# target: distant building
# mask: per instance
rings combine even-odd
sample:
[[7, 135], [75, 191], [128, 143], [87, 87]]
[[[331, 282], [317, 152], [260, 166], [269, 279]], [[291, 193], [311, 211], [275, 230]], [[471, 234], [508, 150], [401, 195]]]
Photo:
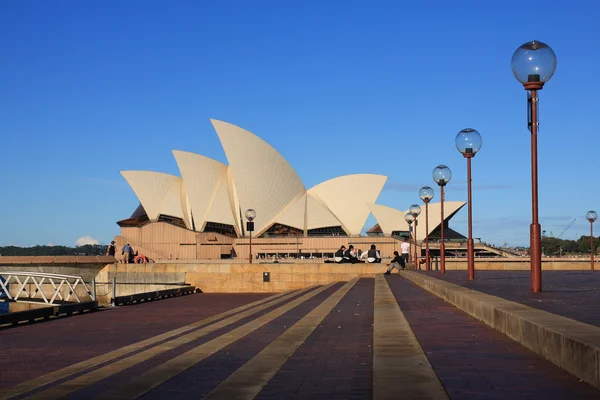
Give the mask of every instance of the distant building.
[[[253, 253], [257, 256], [288, 254], [306, 258], [332, 254], [342, 243], [360, 245], [364, 249], [373, 241], [373, 237], [359, 237], [371, 211], [378, 221], [380, 238], [383, 253], [390, 256], [398, 240], [391, 235], [408, 232], [408, 226], [404, 219], [404, 212], [375, 203], [386, 181], [386, 176], [371, 174], [346, 175], [328, 180], [307, 190], [290, 164], [271, 146], [255, 135], [237, 126], [219, 120], [211, 120], [225, 151], [229, 166], [201, 155], [183, 151], [172, 151], [180, 169], [181, 177], [153, 171], [125, 171], [121, 172], [139, 199], [140, 205], [130, 218], [118, 222], [122, 234], [116, 237], [117, 243], [128, 242], [136, 249], [153, 259], [210, 259], [236, 257], [248, 257], [248, 235], [244, 214], [247, 209], [254, 209]], [[440, 203], [430, 203], [429, 231], [433, 232], [440, 224]], [[446, 222], [466, 203], [462, 202], [446, 202], [445, 207]], [[424, 213], [421, 213], [417, 241], [425, 237]]]

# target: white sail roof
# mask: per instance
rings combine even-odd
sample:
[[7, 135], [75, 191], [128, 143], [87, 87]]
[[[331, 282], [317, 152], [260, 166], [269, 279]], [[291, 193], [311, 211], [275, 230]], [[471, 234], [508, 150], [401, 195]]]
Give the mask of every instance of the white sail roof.
[[341, 222], [343, 227], [348, 234], [360, 234], [363, 227], [370, 213], [367, 203], [374, 203], [388, 178], [385, 176], [373, 174], [355, 174], [334, 178], [324, 182], [308, 190], [309, 194], [317, 198], [323, 202]]
[[140, 201], [146, 212], [149, 219], [156, 220], [162, 214], [183, 219], [184, 215], [182, 208], [181, 189], [183, 180], [179, 177], [164, 173], [149, 171], [121, 171], [122, 176], [126, 179]]
[[178, 165], [186, 187], [189, 203], [193, 216], [196, 229], [202, 230], [206, 222], [209, 221], [233, 225], [233, 216], [229, 207], [227, 180], [227, 166], [219, 162], [204, 156], [190, 152], [174, 150], [173, 153]]
[[[409, 231], [409, 226], [405, 219], [405, 215], [409, 210], [404, 211], [381, 205], [370, 203], [368, 205], [377, 221], [383, 233], [388, 235], [395, 231]], [[441, 225], [441, 202], [429, 203], [429, 220], [428, 222], [429, 234]], [[424, 240], [426, 236], [426, 214], [424, 203], [421, 207], [421, 212], [417, 219], [418, 224], [417, 229], [417, 241]], [[444, 219], [448, 219], [464, 206], [466, 202], [455, 201], [453, 202], [444, 202]]]
[[250, 132], [234, 125], [222, 121], [210, 119], [218, 135], [228, 159], [242, 213], [247, 209], [251, 208], [256, 211], [255, 228], [255, 234], [259, 235], [273, 223], [276, 216], [291, 202], [303, 194], [306, 190], [302, 182], [292, 167], [277, 151], [264, 141]]
[[310, 194], [307, 194], [307, 222], [306, 229], [309, 230], [328, 227], [339, 226], [343, 225], [340, 221], [324, 203]]
[[305, 228], [306, 204], [306, 193], [305, 193], [283, 210], [281, 214], [275, 219], [276, 222], [282, 224], [302, 230], [306, 229]]

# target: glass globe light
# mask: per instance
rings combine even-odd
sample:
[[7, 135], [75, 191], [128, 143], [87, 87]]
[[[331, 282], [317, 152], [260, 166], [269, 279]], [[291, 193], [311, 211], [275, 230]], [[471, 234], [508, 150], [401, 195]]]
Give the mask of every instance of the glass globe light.
[[473, 157], [480, 149], [482, 145], [482, 140], [481, 136], [478, 131], [470, 128], [467, 128], [462, 130], [456, 135], [455, 142], [456, 147], [458, 151], [466, 157]]
[[247, 220], [251, 222], [252, 221], [255, 219], [256, 215], [256, 213], [254, 209], [247, 209], [245, 213], [245, 216]]
[[413, 222], [415, 217], [409, 212], [405, 214], [405, 220], [409, 225]]
[[410, 206], [409, 213], [411, 214], [416, 218], [421, 212], [421, 208], [419, 205], [415, 204], [414, 204]]
[[586, 215], [587, 220], [593, 223], [597, 218], [597, 213], [593, 210], [591, 210], [587, 212]]
[[425, 186], [420, 189], [419, 193], [419, 197], [421, 198], [423, 202], [428, 203], [434, 196], [434, 192], [432, 188], [428, 186]]
[[520, 83], [525, 84], [531, 82], [539, 82], [542, 84], [546, 82], [552, 77], [555, 72], [557, 64], [556, 56], [553, 50], [546, 44], [542, 42], [534, 40], [526, 43], [519, 47], [513, 54], [511, 62], [512, 72], [515, 77]]
[[445, 186], [451, 180], [452, 174], [450, 169], [446, 166], [442, 164], [436, 167], [433, 172], [433, 178], [436, 183], [440, 186]]

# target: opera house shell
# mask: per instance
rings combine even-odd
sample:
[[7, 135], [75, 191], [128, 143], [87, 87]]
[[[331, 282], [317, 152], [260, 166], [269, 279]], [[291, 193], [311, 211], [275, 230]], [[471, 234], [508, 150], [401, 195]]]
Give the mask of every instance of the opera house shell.
[[[183, 242], [198, 247], [210, 240], [197, 234], [207, 234], [232, 248], [247, 235], [244, 213], [248, 209], [255, 209], [253, 238], [273, 238], [292, 235], [305, 238], [324, 236], [353, 237], [359, 236], [370, 214], [374, 214], [383, 235], [409, 230], [401, 211], [375, 204], [388, 177], [374, 174], [360, 174], [341, 176], [323, 182], [307, 190], [294, 169], [273, 147], [252, 133], [232, 124], [217, 120], [211, 120], [226, 154], [228, 165], [198, 154], [177, 150], [173, 151], [181, 176], [149, 171], [122, 171], [121, 173], [138, 197], [140, 205], [131, 218], [117, 222], [123, 231], [117, 243], [129, 242], [154, 258], [161, 258], [176, 254], [184, 258], [203, 258], [198, 248], [181, 255], [173, 246], [180, 246]], [[446, 215], [451, 216], [463, 206], [463, 202], [445, 203]], [[438, 212], [430, 213], [430, 231], [440, 224]], [[152, 224], [168, 224], [170, 231], [147, 228]], [[145, 236], [139, 229], [147, 229]], [[437, 206], [432, 202], [430, 209]], [[156, 236], [167, 235], [171, 238]]]

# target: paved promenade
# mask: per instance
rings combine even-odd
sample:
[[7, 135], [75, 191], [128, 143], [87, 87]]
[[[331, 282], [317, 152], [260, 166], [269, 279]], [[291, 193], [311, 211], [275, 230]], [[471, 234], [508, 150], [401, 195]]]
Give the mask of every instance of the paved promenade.
[[101, 398], [120, 399], [198, 398], [231, 399], [472, 399], [599, 399], [600, 391], [563, 370], [397, 274], [366, 278], [272, 295], [246, 294], [198, 294], [0, 330], [0, 398], [79, 399]]
[[542, 271], [542, 293], [532, 293], [530, 289], [530, 271], [476, 271], [475, 280], [470, 282], [466, 271], [447, 271], [443, 276], [437, 271], [423, 272], [429, 276], [489, 294], [503, 298], [593, 325], [600, 326], [600, 271]]

